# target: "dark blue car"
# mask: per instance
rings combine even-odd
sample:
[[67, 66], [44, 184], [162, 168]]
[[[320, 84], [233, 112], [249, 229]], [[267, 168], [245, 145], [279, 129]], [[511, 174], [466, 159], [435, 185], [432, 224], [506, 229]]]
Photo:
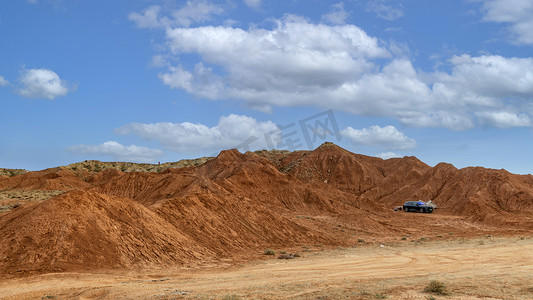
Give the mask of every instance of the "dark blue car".
[[407, 201], [403, 206], [403, 210], [406, 212], [410, 212], [410, 211], [414, 212], [427, 213], [432, 213], [433, 211], [433, 207], [426, 204], [422, 202], [416, 201]]

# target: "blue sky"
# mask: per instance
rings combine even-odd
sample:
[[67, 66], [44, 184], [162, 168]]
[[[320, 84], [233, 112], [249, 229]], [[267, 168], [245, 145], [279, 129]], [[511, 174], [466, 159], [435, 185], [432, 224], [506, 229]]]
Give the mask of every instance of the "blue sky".
[[0, 1], [0, 114], [3, 129], [0, 134], [0, 167], [36, 170], [91, 159], [108, 161], [163, 162], [214, 154], [223, 149], [238, 147], [241, 151], [273, 148], [293, 150], [315, 148], [325, 141], [332, 141], [353, 152], [386, 158], [413, 155], [432, 166], [444, 160], [458, 167], [481, 166], [525, 174], [532, 173], [533, 131], [533, 3], [529, 0], [468, 0], [434, 1], [358, 0], [333, 1], [199, 0], [180, 1], [120, 0], [109, 1], [63, 0]]

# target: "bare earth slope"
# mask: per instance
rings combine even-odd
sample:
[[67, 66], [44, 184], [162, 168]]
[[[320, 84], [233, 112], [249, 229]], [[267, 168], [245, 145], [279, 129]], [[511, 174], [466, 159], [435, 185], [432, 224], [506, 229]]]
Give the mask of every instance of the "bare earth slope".
[[205, 257], [210, 254], [203, 248], [198, 247], [194, 241], [181, 234], [178, 230], [156, 214], [143, 206], [131, 200], [84, 191], [74, 191], [53, 198], [42, 203], [15, 210], [0, 220], [0, 240], [4, 241], [0, 250], [0, 271], [15, 274], [50, 272], [99, 269], [106, 267], [111, 268], [158, 265], [174, 265]]
[[[123, 165], [118, 164], [95, 171], [92, 162], [83, 168], [79, 165], [26, 173], [0, 180], [0, 192], [13, 194], [17, 191], [55, 191], [66, 192], [41, 202], [10, 206], [0, 217], [0, 274], [20, 275], [38, 273], [109, 269], [132, 269], [199, 265], [222, 260], [240, 261], [259, 257], [266, 248], [291, 250], [311, 245], [327, 247], [352, 246], [362, 242], [387, 242], [405, 237], [442, 239], [451, 232], [456, 236], [476, 236], [490, 234], [514, 235], [533, 232], [533, 177], [516, 175], [504, 171], [479, 168], [458, 169], [446, 163], [431, 167], [412, 157], [385, 160], [351, 153], [333, 144], [327, 143], [312, 151], [263, 151], [240, 154], [237, 150], [222, 151], [217, 158], [184, 164], [181, 168], [167, 167], [156, 172], [122, 171]], [[434, 200], [440, 208], [433, 214], [415, 214], [391, 211], [406, 200]]]

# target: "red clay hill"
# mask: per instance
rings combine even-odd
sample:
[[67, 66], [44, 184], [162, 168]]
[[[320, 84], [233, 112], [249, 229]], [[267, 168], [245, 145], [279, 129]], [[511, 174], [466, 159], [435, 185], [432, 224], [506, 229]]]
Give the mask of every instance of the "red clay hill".
[[[236, 150], [222, 151], [217, 158], [203, 160], [201, 164], [188, 163], [186, 167], [160, 169], [155, 172], [123, 171], [118, 167], [94, 171], [76, 167], [62, 167], [0, 178], [0, 193], [11, 195], [41, 191], [61, 191], [65, 193], [46, 200], [7, 207], [0, 217], [0, 274], [17, 276], [36, 273], [193, 266], [216, 262], [258, 258], [264, 249], [292, 250], [303, 247], [354, 246], [365, 240], [369, 243], [400, 241], [402, 237], [431, 239], [452, 233], [456, 236], [473, 236], [485, 234], [525, 234], [533, 230], [533, 176], [515, 175], [502, 170], [475, 168], [458, 169], [444, 162], [432, 168], [412, 156], [387, 160], [355, 154], [327, 142], [313, 151], [260, 151], [241, 154]], [[433, 200], [439, 207], [434, 214], [394, 212], [392, 208], [407, 200]]]

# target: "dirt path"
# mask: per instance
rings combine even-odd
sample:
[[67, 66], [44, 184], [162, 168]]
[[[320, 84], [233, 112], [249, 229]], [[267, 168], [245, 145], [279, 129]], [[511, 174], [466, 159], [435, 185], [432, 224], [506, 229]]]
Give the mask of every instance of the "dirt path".
[[[306, 253], [300, 258], [292, 260], [271, 260], [250, 263], [224, 270], [218, 269], [208, 269], [147, 272], [141, 274], [55, 274], [37, 276], [29, 278], [4, 280], [0, 285], [0, 298], [13, 299], [47, 299], [76, 298], [80, 299], [121, 298], [130, 299], [143, 298], [166, 299], [186, 298], [191, 299], [229, 299], [248, 298], [273, 299], [298, 298], [307, 299], [377, 299], [385, 297], [392, 299], [427, 299], [432, 295], [421, 292], [431, 279], [445, 283], [452, 295], [445, 299], [533, 299], [533, 238], [517, 238], [489, 238], [421, 243], [407, 242], [394, 245], [371, 245], [355, 248]], [[443, 297], [434, 294], [435, 299]]]

